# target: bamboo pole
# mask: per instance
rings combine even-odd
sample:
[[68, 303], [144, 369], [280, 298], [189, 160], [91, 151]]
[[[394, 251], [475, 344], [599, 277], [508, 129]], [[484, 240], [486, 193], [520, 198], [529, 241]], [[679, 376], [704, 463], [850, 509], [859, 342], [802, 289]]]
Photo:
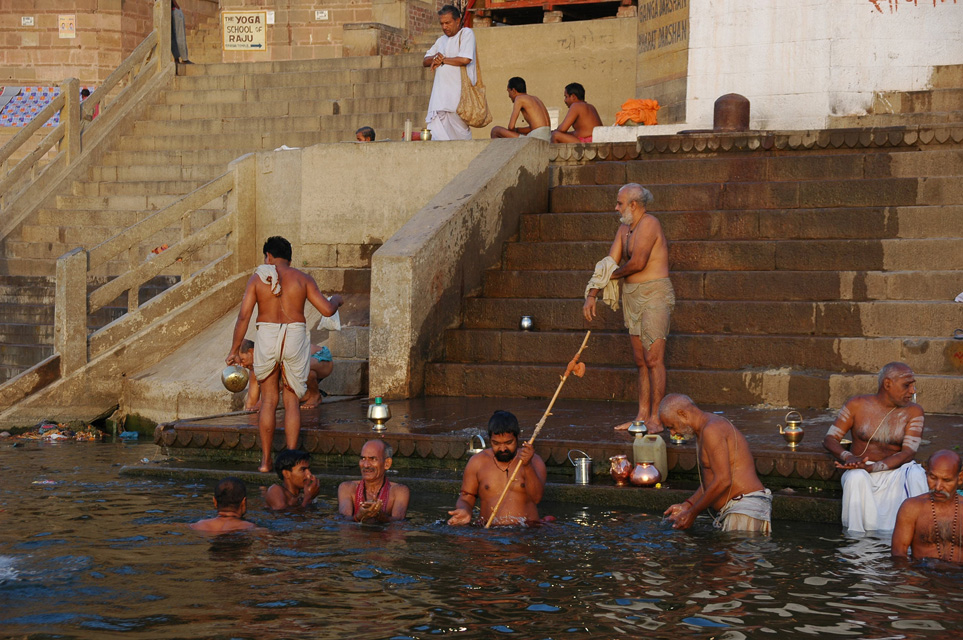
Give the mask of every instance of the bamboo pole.
[[[587, 344], [591, 331], [588, 330], [579, 349], [573, 358], [568, 364], [559, 384], [546, 410], [541, 418], [538, 422], [532, 435], [528, 442], [530, 446], [538, 435], [551, 411], [554, 404], [565, 382], [570, 374], [574, 371], [579, 378], [584, 372], [584, 363], [581, 369], [577, 371], [578, 361]], [[484, 528], [490, 528], [505, 497], [521, 466], [520, 461], [515, 467], [506, 484]]]

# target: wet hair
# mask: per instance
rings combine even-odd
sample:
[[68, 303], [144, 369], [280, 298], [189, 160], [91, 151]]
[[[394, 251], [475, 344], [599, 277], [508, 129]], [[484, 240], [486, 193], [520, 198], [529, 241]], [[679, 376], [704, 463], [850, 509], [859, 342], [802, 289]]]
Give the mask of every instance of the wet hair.
[[274, 466], [275, 472], [282, 481], [284, 480], [283, 471], [290, 471], [299, 463], [303, 461], [309, 461], [310, 456], [307, 452], [298, 450], [285, 450], [276, 455]]
[[527, 91], [526, 83], [524, 79], [516, 76], [509, 79], [507, 86], [509, 90], [515, 89], [514, 90], [520, 93], [526, 93]]
[[565, 86], [565, 93], [569, 95], [574, 96], [580, 101], [584, 101], [585, 97], [585, 91], [583, 86], [579, 83], [571, 83]]
[[246, 487], [243, 481], [235, 477], [226, 477], [219, 482], [215, 489], [214, 497], [216, 504], [219, 509], [228, 508], [238, 508], [246, 497]]
[[949, 457], [954, 461], [955, 467], [955, 474], [959, 475], [962, 470], [963, 472], [963, 459], [957, 452], [946, 449], [942, 449], [932, 454], [929, 458], [926, 466], [928, 470], [931, 466], [932, 462], [936, 459], [945, 457]]
[[882, 389], [886, 379], [894, 379], [900, 377], [906, 373], [913, 373], [910, 367], [904, 363], [896, 361], [884, 365], [878, 374], [878, 389]]
[[643, 206], [647, 206], [654, 201], [654, 197], [650, 191], [638, 183], [629, 183], [620, 188], [620, 192], [626, 192], [629, 196], [630, 202], [634, 201]]
[[520, 430], [517, 418], [512, 413], [502, 410], [496, 410], [493, 414], [488, 423], [488, 430], [489, 440], [492, 436], [509, 433], [515, 436], [516, 440], [519, 438]]
[[252, 350], [255, 346], [254, 342], [248, 339], [244, 339], [241, 344], [239, 349], [239, 353], [246, 353]]
[[375, 131], [372, 127], [368, 126], [363, 126], [356, 131], [356, 134], [360, 134], [363, 138], [369, 141], [375, 141], [376, 137]]
[[90, 96], [90, 92], [89, 89], [85, 88], [81, 90], [81, 97], [86, 98]]
[[269, 254], [275, 258], [285, 260], [290, 262], [292, 258], [292, 247], [290, 242], [281, 236], [272, 236], [267, 239], [263, 246], [262, 251], [265, 255]]
[[448, 4], [443, 6], [437, 12], [439, 17], [443, 15], [448, 14], [455, 20], [459, 20], [461, 17], [461, 13], [458, 8], [453, 5]]

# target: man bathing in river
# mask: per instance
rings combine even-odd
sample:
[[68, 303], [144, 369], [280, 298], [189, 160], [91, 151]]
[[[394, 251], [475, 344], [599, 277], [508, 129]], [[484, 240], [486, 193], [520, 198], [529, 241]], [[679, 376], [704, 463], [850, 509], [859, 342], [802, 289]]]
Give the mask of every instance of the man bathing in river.
[[673, 528], [684, 529], [690, 527], [698, 514], [710, 507], [720, 513], [714, 520], [715, 526], [725, 531], [757, 532], [767, 534], [771, 533], [771, 509], [772, 497], [769, 490], [764, 488], [756, 473], [754, 461], [745, 437], [725, 418], [699, 409], [687, 395], [670, 394], [661, 401], [660, 410], [662, 422], [672, 434], [695, 435], [697, 442], [698, 460], [700, 475], [700, 488], [683, 502], [671, 506], [663, 513], [673, 524]]
[[291, 450], [285, 450], [278, 454], [274, 464], [275, 470], [281, 482], [270, 487], [265, 494], [265, 503], [268, 508], [275, 511], [291, 509], [299, 509], [307, 507], [320, 491], [320, 482], [311, 472], [309, 466], [309, 454], [303, 451]]
[[469, 525], [476, 500], [480, 500], [480, 514], [482, 521], [487, 522], [512, 473], [516, 467], [520, 468], [500, 507], [494, 523], [499, 525], [532, 524], [539, 522], [537, 506], [542, 498], [547, 475], [545, 463], [535, 452], [531, 444], [525, 441], [519, 448], [518, 440], [520, 432], [517, 417], [506, 411], [496, 411], [488, 422], [490, 448], [472, 456], [465, 469], [462, 488], [454, 510], [449, 511], [448, 525]]
[[300, 399], [305, 396], [310, 365], [310, 342], [304, 316], [305, 301], [311, 302], [323, 316], [332, 316], [343, 303], [341, 296], [336, 294], [329, 300], [323, 295], [312, 277], [290, 266], [292, 251], [290, 242], [279, 236], [272, 236], [263, 244], [265, 263], [257, 268], [247, 283], [234, 331], [232, 347], [226, 359], [226, 364], [241, 364], [239, 351], [256, 304], [258, 308], [257, 329], [253, 361], [254, 374], [261, 388], [262, 401], [258, 419], [262, 453], [259, 471], [268, 473], [271, 468], [271, 453], [275, 428], [279, 388], [283, 385], [284, 425], [287, 449], [296, 449], [300, 430]]
[[[310, 367], [306, 385], [307, 389], [304, 397], [300, 399], [300, 406], [305, 409], [314, 408], [321, 404], [322, 394], [319, 388], [320, 381], [324, 379], [333, 372], [333, 362], [332, 355], [327, 346], [320, 346], [312, 344], [310, 348]], [[244, 411], [259, 411], [261, 403], [260, 398], [260, 386], [253, 375], [249, 377], [248, 392], [245, 398]], [[239, 354], [240, 365], [253, 373], [254, 342], [246, 339], [242, 341]]]
[[383, 522], [403, 520], [406, 515], [410, 494], [409, 490], [405, 485], [389, 482], [386, 477], [386, 472], [392, 465], [392, 449], [384, 440], [374, 439], [366, 442], [361, 449], [359, 463], [362, 479], [342, 482], [338, 489], [339, 512], [343, 517], [352, 519], [358, 522], [375, 521]]
[[[838, 460], [836, 467], [846, 470], [841, 478], [843, 492], [842, 523], [847, 530], [858, 532], [871, 530], [890, 531], [894, 529], [898, 509], [904, 500], [927, 492], [926, 475], [920, 464], [913, 462], [922, 437], [924, 417], [923, 409], [913, 402], [915, 379], [912, 369], [899, 361], [884, 365], [878, 375], [878, 389], [875, 395], [854, 396], [846, 402], [824, 440], [824, 447]], [[842, 447], [841, 439], [848, 433], [853, 443], [848, 451]]]
[[892, 556], [897, 557], [907, 557], [911, 551], [913, 558], [931, 558], [963, 564], [963, 525], [961, 521], [961, 503], [963, 499], [957, 494], [957, 489], [963, 481], [963, 462], [957, 453], [945, 449], [936, 452], [929, 459], [926, 466], [926, 477], [930, 493], [907, 499], [899, 509], [892, 539]]
[[[586, 288], [583, 315], [588, 323], [596, 317], [596, 303], [599, 292], [603, 291], [603, 301], [618, 309], [617, 285], [611, 280], [624, 278], [622, 293], [623, 312], [638, 373], [639, 406], [635, 420], [646, 422], [649, 433], [660, 433], [663, 429], [659, 416], [659, 405], [665, 393], [666, 372], [664, 358], [670, 316], [675, 303], [674, 291], [668, 276], [668, 245], [659, 221], [646, 211], [653, 200], [651, 192], [638, 184], [630, 183], [619, 189], [616, 207], [621, 223], [607, 257], [598, 263], [594, 274]], [[618, 425], [616, 430], [625, 430], [631, 425], [631, 421]]]
[[189, 528], [199, 531], [213, 533], [225, 533], [250, 530], [256, 528], [255, 524], [243, 519], [246, 512], [246, 487], [240, 479], [233, 477], [226, 477], [220, 481], [216, 487], [213, 500], [217, 513], [216, 517], [202, 520], [191, 524]]

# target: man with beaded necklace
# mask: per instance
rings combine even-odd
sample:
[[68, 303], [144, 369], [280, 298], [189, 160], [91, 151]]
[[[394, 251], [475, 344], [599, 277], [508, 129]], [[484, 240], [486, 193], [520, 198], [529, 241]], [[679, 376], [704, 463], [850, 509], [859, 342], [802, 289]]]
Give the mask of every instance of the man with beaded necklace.
[[930, 493], [907, 499], [900, 507], [892, 539], [892, 556], [905, 557], [911, 553], [914, 559], [931, 558], [963, 564], [963, 530], [961, 526], [961, 496], [956, 492], [963, 480], [963, 462], [957, 453], [944, 449], [932, 454], [927, 463], [927, 482]]

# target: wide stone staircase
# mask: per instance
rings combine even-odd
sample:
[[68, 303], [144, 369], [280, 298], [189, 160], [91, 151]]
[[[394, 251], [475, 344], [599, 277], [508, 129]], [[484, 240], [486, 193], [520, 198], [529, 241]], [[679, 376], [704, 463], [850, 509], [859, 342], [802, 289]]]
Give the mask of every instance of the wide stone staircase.
[[[146, 110], [145, 116], [97, 159], [82, 178], [48, 201], [2, 242], [0, 306], [0, 334], [5, 338], [0, 353], [0, 383], [52, 353], [53, 277], [57, 258], [76, 247], [91, 248], [225, 172], [229, 162], [246, 153], [282, 147], [302, 147], [324, 142], [354, 141], [354, 131], [364, 124], [375, 127], [379, 139], [401, 139], [406, 119], [423, 122], [431, 86], [430, 73], [421, 66], [421, 54], [383, 57], [182, 66], [170, 89]], [[323, 289], [366, 296], [371, 247], [357, 252], [365, 259], [357, 265], [309, 264]], [[184, 230], [180, 227], [162, 230], [138, 248], [130, 259], [108, 263], [98, 277], [103, 281], [126, 271], [133, 261], [148, 259], [154, 249], [176, 242]], [[222, 196], [195, 211], [189, 226], [195, 230], [221, 216], [227, 204]], [[197, 264], [204, 264], [224, 253], [225, 246], [208, 246], [195, 257]], [[125, 303], [98, 320], [91, 319], [92, 330], [120, 315]], [[367, 317], [367, 301], [358, 299], [358, 323]], [[168, 278], [168, 284], [176, 282], [182, 268]], [[144, 291], [140, 302], [153, 293]]]
[[[635, 402], [637, 373], [620, 313], [604, 307], [590, 326], [582, 318], [583, 291], [596, 262], [606, 255], [619, 223], [613, 208], [619, 186], [629, 181], [647, 185], [656, 197], [650, 211], [661, 221], [670, 244], [670, 269], [678, 300], [667, 345], [668, 391], [689, 393], [697, 402], [802, 407], [837, 406], [852, 393], [876, 390], [873, 375], [886, 362], [902, 359], [916, 370], [920, 402], [930, 411], [963, 413], [963, 340], [953, 340], [954, 330], [963, 326], [963, 305], [952, 301], [963, 288], [963, 127], [935, 126], [923, 129], [727, 134], [643, 139], [639, 145], [555, 146], [549, 212], [523, 216], [517, 240], [505, 244], [501, 263], [486, 273], [482, 291], [464, 299], [463, 324], [446, 332], [444, 359], [429, 365], [425, 383], [429, 395], [550, 397], [587, 328], [594, 331], [584, 358], [589, 370], [583, 379], [569, 379], [565, 396]], [[521, 315], [533, 316], [536, 331], [519, 331]]]

